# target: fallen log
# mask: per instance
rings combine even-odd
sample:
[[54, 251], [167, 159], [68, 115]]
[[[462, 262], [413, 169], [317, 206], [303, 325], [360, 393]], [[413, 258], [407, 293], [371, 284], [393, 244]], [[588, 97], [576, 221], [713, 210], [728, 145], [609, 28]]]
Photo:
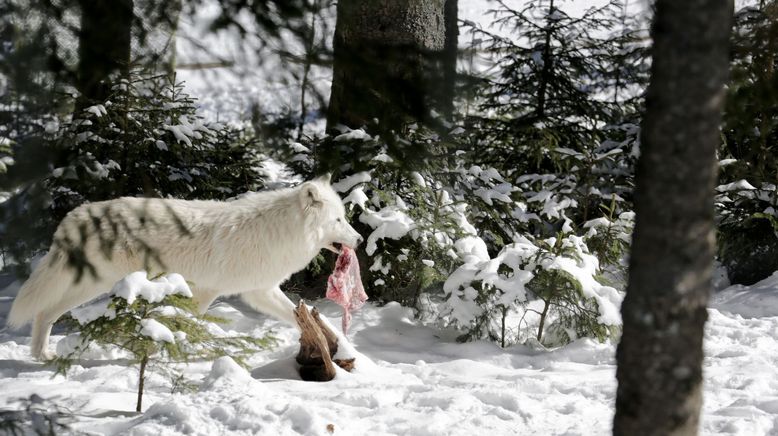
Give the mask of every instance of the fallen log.
[[307, 305], [301, 300], [295, 311], [296, 319], [301, 331], [300, 342], [300, 348], [296, 360], [300, 366], [299, 371], [301, 378], [305, 381], [330, 381], [336, 376], [335, 364], [350, 372], [354, 367], [354, 359], [332, 359], [338, 348], [338, 338], [321, 320], [317, 308], [309, 311]]

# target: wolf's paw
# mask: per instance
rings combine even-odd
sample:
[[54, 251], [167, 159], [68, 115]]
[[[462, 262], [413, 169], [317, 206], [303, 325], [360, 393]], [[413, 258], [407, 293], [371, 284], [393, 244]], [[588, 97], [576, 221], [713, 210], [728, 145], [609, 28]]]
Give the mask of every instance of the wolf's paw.
[[57, 354], [53, 352], [46, 348], [41, 350], [33, 351], [33, 358], [39, 361], [47, 361], [55, 358]]

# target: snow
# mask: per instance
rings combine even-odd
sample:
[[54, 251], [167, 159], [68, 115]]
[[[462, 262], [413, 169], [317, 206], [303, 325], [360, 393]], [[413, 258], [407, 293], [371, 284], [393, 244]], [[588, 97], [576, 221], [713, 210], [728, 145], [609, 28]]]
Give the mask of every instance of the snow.
[[369, 171], [364, 171], [346, 177], [332, 184], [332, 188], [337, 192], [345, 192], [347, 191], [356, 185], [362, 183], [366, 183], [372, 180], [372, 177]]
[[[130, 363], [106, 351], [74, 366], [68, 378], [53, 375], [53, 369], [29, 360], [29, 332], [0, 331], [0, 408], [11, 408], [15, 399], [36, 393], [77, 414], [73, 429], [107, 435], [252, 434], [328, 434], [327, 425], [332, 424], [337, 435], [425, 434], [431, 435], [514, 434], [520, 427], [523, 434], [566, 435], [610, 435], [615, 393], [615, 344], [582, 339], [552, 351], [519, 345], [503, 349], [489, 342], [456, 343], [456, 331], [426, 327], [413, 320], [412, 311], [393, 302], [382, 307], [367, 303], [355, 316], [346, 352], [361, 355], [359, 369], [353, 375], [341, 371], [331, 383], [309, 383], [298, 380], [294, 360], [298, 347], [296, 330], [250, 310], [237, 299], [215, 303], [208, 313], [231, 320], [224, 330], [260, 335], [271, 329], [280, 342], [277, 348], [253, 355], [247, 371], [225, 356], [212, 362], [194, 362], [182, 367], [187, 379], [198, 386], [193, 392], [171, 394], [169, 380], [152, 370], [147, 380], [143, 415], [133, 414], [137, 373]], [[748, 318], [740, 315], [742, 301], [730, 302], [728, 289], [714, 296], [706, 333], [705, 386], [701, 434], [756, 436], [774, 434], [778, 408], [778, 299], [758, 301], [772, 309]], [[778, 295], [778, 275], [757, 285], [737, 288], [740, 296]], [[0, 293], [0, 323], [6, 315], [18, 286], [18, 282]], [[340, 308], [331, 302], [318, 301], [313, 304], [337, 324]], [[52, 343], [66, 339], [54, 332]]]
[[471, 263], [481, 261], [488, 261], [490, 258], [486, 244], [482, 239], [474, 236], [466, 236], [456, 241], [454, 245], [458, 256], [466, 263]]
[[107, 115], [107, 112], [105, 108], [102, 104], [97, 104], [99, 105], [95, 105], [85, 108], [84, 111], [92, 114], [97, 117], [102, 117], [103, 115]]
[[376, 212], [366, 209], [359, 217], [360, 222], [368, 225], [375, 230], [368, 237], [366, 243], [366, 253], [371, 256], [377, 248], [377, 241], [384, 238], [395, 239], [400, 239], [411, 231], [415, 226], [414, 222], [399, 206], [388, 206]]
[[141, 326], [140, 334], [148, 337], [155, 341], [162, 341], [171, 343], [175, 343], [175, 338], [173, 332], [168, 328], [154, 319], [143, 319], [140, 321], [142, 328]]
[[385, 153], [381, 153], [377, 155], [371, 160], [373, 160], [378, 162], [389, 163], [390, 163], [394, 161], [392, 158]]
[[714, 295], [711, 301], [711, 306], [718, 308], [729, 313], [751, 318], [766, 317], [778, 317], [778, 270], [769, 277], [751, 286], [737, 285], [730, 286]]
[[115, 284], [111, 292], [112, 295], [118, 296], [124, 298], [130, 305], [134, 302], [136, 298], [142, 298], [149, 302], [153, 303], [162, 301], [167, 295], [182, 295], [186, 297], [192, 297], [192, 293], [184, 278], [179, 274], [174, 273], [149, 280], [145, 271], [139, 271], [130, 274]]
[[361, 187], [357, 187], [352, 190], [347, 196], [342, 199], [344, 205], [353, 204], [359, 205], [361, 210], [365, 210], [365, 205], [369, 200], [367, 196]]
[[717, 185], [716, 189], [721, 192], [737, 191], [744, 190], [755, 190], [757, 189], [746, 180], [740, 180], [738, 181], [727, 184], [718, 186]]
[[422, 187], [426, 187], [427, 186], [426, 181], [425, 181], [423, 176], [418, 172], [414, 171], [410, 173], [410, 177], [413, 182]]
[[214, 361], [210, 371], [207, 376], [203, 379], [203, 389], [212, 388], [219, 384], [242, 383], [249, 383], [252, 378], [248, 371], [235, 362], [230, 356], [222, 356]]
[[372, 140], [372, 136], [365, 132], [365, 130], [360, 128], [361, 129], [350, 130], [337, 136], [333, 139], [335, 142], [350, 141], [358, 140], [367, 141]]
[[70, 310], [70, 314], [79, 324], [83, 325], [104, 316], [111, 319], [115, 318], [116, 314], [115, 310], [109, 307], [112, 299], [106, 296], [92, 303], [82, 306]]
[[211, 130], [206, 127], [200, 119], [196, 119], [192, 123], [186, 115], [181, 115], [178, 120], [179, 124], [172, 125], [166, 124], [163, 125], [163, 129], [170, 131], [179, 143], [183, 142], [190, 147], [192, 146], [191, 138], [199, 139], [203, 137], [202, 133], [211, 134]]

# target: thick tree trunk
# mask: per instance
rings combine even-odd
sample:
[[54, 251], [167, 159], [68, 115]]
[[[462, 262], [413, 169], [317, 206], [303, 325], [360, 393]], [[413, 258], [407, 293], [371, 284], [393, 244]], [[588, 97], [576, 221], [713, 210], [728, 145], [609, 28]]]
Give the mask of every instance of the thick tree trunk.
[[340, 0], [338, 4], [336, 29], [334, 39], [334, 57], [333, 78], [327, 123], [329, 130], [340, 124], [355, 128], [373, 124], [374, 118], [379, 120], [380, 130], [397, 129], [406, 122], [427, 120], [431, 109], [440, 104], [431, 101], [444, 93], [437, 91], [442, 86], [440, 62], [445, 45], [446, 33], [444, 7], [446, 0]]
[[714, 249], [713, 222], [713, 201], [720, 118], [728, 67], [728, 47], [733, 5], [731, 0], [657, 0], [653, 31], [654, 45], [651, 83], [647, 95], [647, 110], [642, 129], [642, 153], [638, 164], [635, 200], [636, 224], [631, 251], [628, 290], [622, 309], [624, 324], [623, 336], [618, 348], [618, 385], [614, 435], [697, 435], [702, 393], [703, 328], [707, 317], [706, 307], [709, 297]]
[[126, 74], [130, 65], [131, 35], [133, 16], [133, 0], [81, 0], [81, 28], [79, 38], [79, 60], [77, 74], [77, 87], [81, 94], [77, 107], [82, 108], [92, 103], [105, 100], [110, 93], [110, 85], [102, 82], [108, 79], [111, 74], [117, 72]]

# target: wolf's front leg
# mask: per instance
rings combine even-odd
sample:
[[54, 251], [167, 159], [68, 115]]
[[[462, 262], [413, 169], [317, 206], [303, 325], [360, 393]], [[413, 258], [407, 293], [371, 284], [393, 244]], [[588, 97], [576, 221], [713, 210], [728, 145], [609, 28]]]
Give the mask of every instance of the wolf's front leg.
[[254, 309], [299, 328], [294, 313], [296, 307], [288, 297], [282, 292], [278, 286], [276, 286], [268, 290], [257, 290], [251, 291], [241, 294], [242, 299]]

